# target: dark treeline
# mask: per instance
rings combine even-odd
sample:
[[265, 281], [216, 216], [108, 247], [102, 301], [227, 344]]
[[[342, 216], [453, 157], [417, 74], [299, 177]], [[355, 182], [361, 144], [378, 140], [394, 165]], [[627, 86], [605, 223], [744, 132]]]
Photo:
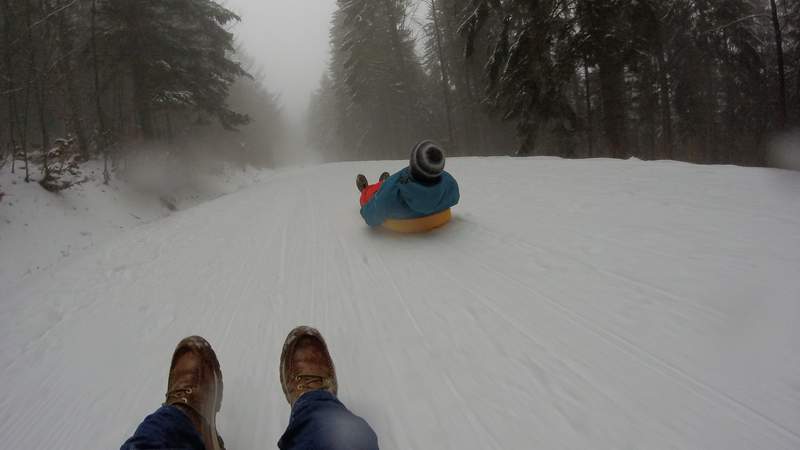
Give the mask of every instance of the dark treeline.
[[[235, 50], [234, 38], [228, 27], [240, 18], [212, 0], [0, 0], [0, 164], [22, 165], [29, 172], [28, 157], [36, 154], [42, 161], [43, 180], [49, 177], [48, 155], [62, 154], [68, 148], [85, 160], [95, 157], [103, 157], [109, 166], [126, 157], [126, 148], [174, 153], [184, 140], [183, 151], [195, 151], [192, 137], [213, 135], [213, 129], [234, 129], [243, 127], [253, 118], [266, 120], [256, 130], [227, 138], [236, 143], [216, 150], [221, 158], [240, 157], [247, 152], [247, 140], [280, 127], [277, 100], [264, 89], [259, 79], [247, 73], [253, 68]], [[232, 109], [227, 103], [237, 97], [246, 105], [242, 108], [255, 117]], [[245, 155], [255, 163], [268, 164], [268, 152], [257, 154]], [[166, 145], [128, 145], [156, 142]]]
[[[542, 154], [569, 157], [629, 157], [763, 165], [766, 144], [771, 134], [800, 122], [800, 2], [785, 0], [424, 0], [428, 15], [421, 27], [413, 23], [411, 10], [418, 5], [407, 0], [339, 0], [331, 31], [332, 62], [311, 102], [309, 138], [314, 146], [325, 151], [329, 159], [404, 158], [411, 143], [422, 135], [442, 141], [453, 154], [468, 155], [506, 153], [522, 155]], [[411, 30], [422, 29], [416, 39]]]

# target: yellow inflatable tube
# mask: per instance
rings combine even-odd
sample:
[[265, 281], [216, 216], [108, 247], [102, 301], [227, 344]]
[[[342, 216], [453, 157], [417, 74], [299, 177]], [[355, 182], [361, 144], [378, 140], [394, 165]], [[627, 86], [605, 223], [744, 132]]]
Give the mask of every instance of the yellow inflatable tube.
[[444, 225], [451, 219], [451, 211], [449, 208], [438, 213], [414, 219], [387, 219], [381, 226], [395, 232], [404, 233], [417, 233], [429, 231]]

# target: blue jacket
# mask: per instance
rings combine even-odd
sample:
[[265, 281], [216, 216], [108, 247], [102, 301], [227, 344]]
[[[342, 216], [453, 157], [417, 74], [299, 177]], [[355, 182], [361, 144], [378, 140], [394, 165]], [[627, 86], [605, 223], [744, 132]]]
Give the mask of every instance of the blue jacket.
[[361, 208], [361, 215], [369, 226], [378, 226], [388, 219], [409, 219], [427, 216], [443, 211], [457, 204], [460, 198], [458, 185], [455, 179], [444, 170], [438, 181], [430, 185], [421, 183], [412, 178], [408, 166], [383, 182], [380, 188], [370, 201]]

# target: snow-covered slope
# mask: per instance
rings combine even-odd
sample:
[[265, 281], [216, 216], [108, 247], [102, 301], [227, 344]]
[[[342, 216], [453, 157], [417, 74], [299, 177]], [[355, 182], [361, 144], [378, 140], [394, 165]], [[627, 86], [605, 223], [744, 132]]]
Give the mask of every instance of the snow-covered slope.
[[[0, 287], [7, 289], [30, 276], [58, 264], [68, 264], [71, 258], [109, 240], [134, 227], [167, 216], [170, 212], [153, 192], [139, 192], [127, 182], [114, 178], [109, 186], [102, 183], [102, 164], [92, 161], [81, 166], [88, 181], [58, 193], [47, 192], [36, 182], [24, 183], [24, 170], [17, 170], [14, 175], [6, 169], [0, 172], [0, 191], [3, 195], [0, 204]], [[169, 190], [171, 198], [179, 208], [183, 209], [238, 190], [261, 178], [269, 177], [270, 171], [226, 167], [218, 173], [198, 173], [190, 183], [186, 183]], [[155, 172], [159, 167], [147, 167], [145, 171], [155, 182], [168, 175]], [[39, 178], [40, 172], [37, 168], [32, 171], [32, 178]]]
[[209, 338], [221, 358], [226, 392], [218, 426], [229, 448], [238, 450], [272, 448], [288, 422], [289, 409], [278, 385], [277, 361], [285, 334], [296, 324], [314, 324], [327, 337], [337, 366], [342, 401], [374, 425], [384, 449], [800, 449], [800, 172], [631, 161], [490, 158], [448, 160], [448, 168], [461, 182], [462, 201], [448, 227], [426, 235], [402, 236], [366, 229], [358, 214], [353, 175], [401, 169], [403, 162], [343, 163], [278, 173], [267, 182], [140, 227], [63, 265], [33, 275], [11, 289], [0, 288], [0, 441], [6, 449], [104, 449], [117, 447], [162, 400], [171, 350], [180, 337], [197, 333]]

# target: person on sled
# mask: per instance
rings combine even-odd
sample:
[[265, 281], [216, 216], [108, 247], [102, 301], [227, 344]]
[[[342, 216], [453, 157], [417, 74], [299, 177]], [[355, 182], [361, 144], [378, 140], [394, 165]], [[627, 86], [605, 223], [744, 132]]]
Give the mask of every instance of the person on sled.
[[455, 179], [445, 170], [445, 155], [441, 147], [431, 141], [425, 140], [415, 145], [411, 152], [409, 166], [390, 176], [386, 171], [382, 174], [377, 183], [370, 185], [363, 173], [356, 176], [356, 185], [360, 193], [361, 215], [369, 227], [383, 226], [394, 231], [405, 232], [417, 232], [426, 231], [443, 225], [450, 220], [450, 209], [460, 201], [459, 187]]

